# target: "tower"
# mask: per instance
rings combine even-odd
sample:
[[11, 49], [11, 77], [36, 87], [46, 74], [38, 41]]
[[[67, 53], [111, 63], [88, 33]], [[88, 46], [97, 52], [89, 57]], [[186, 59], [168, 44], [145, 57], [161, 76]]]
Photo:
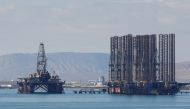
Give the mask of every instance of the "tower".
[[159, 58], [158, 56], [159, 60], [159, 79], [160, 81], [169, 82], [175, 82], [175, 34], [160, 34], [159, 37]]
[[121, 57], [122, 55], [121, 60], [122, 58], [121, 63], [121, 79], [122, 81], [126, 81], [128, 83], [132, 83], [133, 81], [133, 73], [132, 75], [133, 71], [132, 72], [133, 68], [133, 39], [132, 34], [127, 34], [129, 35], [122, 36], [122, 40], [121, 45], [122, 43], [121, 50], [122, 52]]
[[40, 43], [39, 48], [37, 59], [37, 73], [40, 73], [38, 74], [43, 73], [47, 73], [47, 69], [46, 71], [47, 65], [47, 59], [45, 53], [44, 44], [42, 43]]
[[152, 82], [156, 81], [156, 46], [156, 35], [152, 34], [154, 35], [137, 35], [136, 37], [134, 49], [135, 53], [134, 55], [135, 59], [135, 73], [136, 77], [135, 80], [138, 81], [148, 81]]
[[47, 70], [46, 67], [47, 69], [47, 60], [45, 52], [44, 45], [43, 43], [40, 43], [39, 48], [37, 59], [37, 72], [39, 76], [40, 74], [40, 81], [45, 82], [46, 82], [50, 79], [50, 75]]

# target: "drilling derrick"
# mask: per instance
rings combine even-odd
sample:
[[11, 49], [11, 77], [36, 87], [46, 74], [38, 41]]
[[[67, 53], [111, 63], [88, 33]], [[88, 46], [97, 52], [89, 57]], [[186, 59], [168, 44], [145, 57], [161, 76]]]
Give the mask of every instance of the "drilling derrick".
[[[30, 74], [30, 76], [25, 78], [19, 78], [19, 81], [17, 82], [18, 86], [18, 92], [22, 94], [42, 93], [53, 94], [63, 93], [63, 84], [65, 83], [60, 80], [58, 75], [55, 75], [51, 76], [49, 72], [47, 70], [47, 58], [45, 53], [44, 44], [42, 43], [40, 43], [39, 50], [37, 58], [37, 72], [33, 74]], [[41, 91], [38, 91], [39, 90]]]
[[45, 53], [44, 45], [42, 42], [39, 47], [39, 50], [37, 60], [37, 70], [38, 76], [39, 74], [41, 78], [40, 79], [41, 81], [46, 82], [50, 79], [50, 75], [46, 69], [47, 67], [47, 59]]

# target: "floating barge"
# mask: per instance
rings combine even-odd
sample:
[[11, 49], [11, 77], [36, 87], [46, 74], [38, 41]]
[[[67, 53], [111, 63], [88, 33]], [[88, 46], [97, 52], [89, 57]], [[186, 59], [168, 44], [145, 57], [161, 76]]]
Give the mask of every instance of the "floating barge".
[[30, 94], [39, 93], [56, 94], [60, 94], [64, 92], [64, 90], [63, 86], [65, 82], [63, 82], [60, 80], [58, 75], [55, 75], [55, 71], [51, 77], [50, 73], [46, 70], [47, 63], [47, 59], [45, 54], [44, 45], [43, 43], [40, 43], [40, 45], [37, 60], [37, 73], [34, 73], [29, 76], [30, 77], [23, 78], [19, 78], [19, 81], [17, 81], [18, 87], [18, 92], [22, 94]]
[[161, 81], [152, 83], [149, 83], [141, 81], [142, 82], [137, 83], [133, 83], [117, 82], [109, 82], [108, 85], [109, 86], [108, 91], [109, 94], [118, 94], [135, 95], [174, 95], [179, 92], [179, 88], [178, 83], [174, 82], [175, 83], [166, 83]]

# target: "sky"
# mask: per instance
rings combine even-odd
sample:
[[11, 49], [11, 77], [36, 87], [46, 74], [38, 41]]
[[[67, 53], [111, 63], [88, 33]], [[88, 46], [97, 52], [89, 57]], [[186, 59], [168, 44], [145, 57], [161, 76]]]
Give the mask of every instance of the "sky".
[[38, 46], [40, 42], [44, 42], [47, 52], [100, 52], [109, 53], [109, 44], [111, 36], [120, 35], [118, 36], [129, 34], [149, 34], [172, 33], [176, 34], [176, 62], [190, 61], [190, 40], [190, 0], [0, 0], [0, 55], [15, 53], [36, 53], [38, 50]]

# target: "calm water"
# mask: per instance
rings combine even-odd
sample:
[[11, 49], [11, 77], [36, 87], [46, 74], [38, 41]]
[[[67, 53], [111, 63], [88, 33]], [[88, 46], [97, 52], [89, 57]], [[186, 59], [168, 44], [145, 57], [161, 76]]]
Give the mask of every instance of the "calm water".
[[95, 94], [84, 94], [80, 95], [78, 94], [74, 94], [71, 92], [66, 91], [67, 93], [68, 94], [54, 95], [39, 94], [35, 95], [27, 95], [17, 94], [17, 90], [2, 89], [4, 90], [0, 90], [0, 109], [131, 109], [129, 108], [138, 109], [190, 109], [190, 94], [180, 94], [173, 96], [125, 96], [117, 95], [99, 94], [93, 95]]

